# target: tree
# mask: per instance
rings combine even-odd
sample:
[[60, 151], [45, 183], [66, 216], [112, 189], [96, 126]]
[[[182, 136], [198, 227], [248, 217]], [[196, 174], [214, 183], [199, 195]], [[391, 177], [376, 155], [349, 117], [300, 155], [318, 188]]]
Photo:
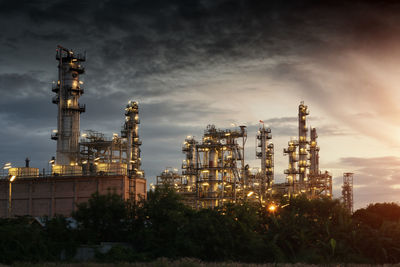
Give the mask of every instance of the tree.
[[126, 204], [120, 195], [110, 193], [106, 195], [101, 195], [95, 192], [88, 201], [89, 202], [81, 203], [77, 206], [77, 210], [72, 215], [76, 222], [77, 220], [80, 240], [84, 242], [95, 243], [102, 241], [116, 242], [125, 240], [127, 212], [126, 208]]

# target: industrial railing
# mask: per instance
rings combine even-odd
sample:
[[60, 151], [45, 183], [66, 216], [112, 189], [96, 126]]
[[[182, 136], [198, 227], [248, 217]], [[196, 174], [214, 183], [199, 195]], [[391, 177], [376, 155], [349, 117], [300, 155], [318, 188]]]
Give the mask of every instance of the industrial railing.
[[[126, 168], [112, 168], [106, 171], [84, 171], [86, 170], [81, 171], [60, 173], [48, 171], [44, 170], [44, 171], [38, 174], [25, 174], [19, 175], [15, 178], [20, 179], [27, 179], [36, 178], [38, 179], [56, 177], [79, 177], [108, 176], [123, 175], [127, 175], [127, 171]], [[2, 180], [8, 180], [10, 176], [10, 175], [6, 174], [8, 175], [3, 174], [0, 178]]]

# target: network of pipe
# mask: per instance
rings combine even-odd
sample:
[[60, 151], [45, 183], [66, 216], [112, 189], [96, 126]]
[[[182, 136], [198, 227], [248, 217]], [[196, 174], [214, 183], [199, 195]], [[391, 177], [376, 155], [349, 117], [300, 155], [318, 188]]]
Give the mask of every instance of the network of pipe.
[[[315, 128], [307, 129], [306, 118], [309, 113], [308, 108], [302, 101], [299, 106], [298, 121], [298, 139], [291, 139], [288, 143], [288, 147], [283, 150], [284, 154], [288, 156], [289, 167], [284, 172], [286, 176], [286, 181], [282, 183], [274, 183], [274, 146], [271, 141], [272, 137], [270, 128], [266, 128], [262, 121], [256, 136], [257, 143], [256, 158], [260, 160], [259, 171], [255, 173], [250, 171], [250, 167], [246, 162], [244, 156], [247, 133], [246, 126], [240, 126], [234, 130], [228, 129], [224, 130], [218, 129], [213, 125], [208, 125], [201, 140], [196, 140], [188, 135], [183, 144], [182, 151], [185, 155], [182, 165], [182, 172], [179, 174], [177, 169], [167, 168], [157, 177], [155, 185], [151, 185], [152, 190], [153, 188], [167, 185], [175, 189], [177, 193], [182, 195], [185, 202], [194, 208], [212, 208], [224, 205], [224, 203], [244, 201], [256, 201], [266, 206], [278, 198], [296, 196], [302, 194], [309, 198], [332, 197], [332, 177], [327, 171], [321, 172], [319, 168], [319, 148], [317, 144], [317, 133]], [[308, 139], [308, 131], [310, 131], [310, 139]]]

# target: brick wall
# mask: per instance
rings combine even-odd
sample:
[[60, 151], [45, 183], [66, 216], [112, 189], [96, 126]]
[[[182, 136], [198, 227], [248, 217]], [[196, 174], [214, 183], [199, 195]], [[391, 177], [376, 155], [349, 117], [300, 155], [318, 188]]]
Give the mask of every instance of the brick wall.
[[[121, 175], [115, 175], [117, 176], [65, 177], [27, 178], [17, 178], [12, 184], [12, 216], [16, 215], [47, 216], [51, 217], [57, 214], [61, 214], [65, 216], [70, 216], [71, 212], [75, 210], [77, 204], [88, 200], [92, 194], [98, 191], [101, 195], [110, 192], [114, 192], [122, 196], [125, 201], [129, 198], [129, 180], [127, 176]], [[0, 217], [8, 217], [8, 212], [9, 181], [5, 180], [0, 180]], [[135, 199], [146, 198], [146, 179], [137, 179], [135, 182]]]

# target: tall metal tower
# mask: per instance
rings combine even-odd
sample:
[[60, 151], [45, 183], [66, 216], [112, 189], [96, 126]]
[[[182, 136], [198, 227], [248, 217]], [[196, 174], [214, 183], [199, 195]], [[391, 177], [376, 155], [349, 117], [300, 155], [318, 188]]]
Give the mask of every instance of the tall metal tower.
[[298, 120], [299, 144], [299, 159], [298, 164], [299, 180], [300, 184], [304, 184], [305, 181], [307, 176], [308, 159], [307, 144], [308, 146], [307, 135], [308, 129], [306, 125], [306, 116], [309, 115], [308, 107], [306, 105], [305, 106], [303, 101], [302, 101], [299, 106]]
[[317, 140], [318, 136], [317, 133], [316, 128], [312, 128], [311, 130], [310, 128], [310, 140], [309, 151], [310, 155], [309, 159], [310, 163], [309, 170], [310, 175], [316, 175], [320, 173], [319, 166], [319, 151], [320, 149], [317, 144]]
[[298, 192], [298, 183], [296, 175], [299, 173], [298, 169], [296, 168], [296, 164], [298, 160], [297, 149], [299, 145], [299, 141], [294, 139], [288, 142], [288, 147], [283, 150], [284, 154], [289, 156], [289, 165], [288, 169], [284, 170], [284, 173], [287, 174], [287, 182], [289, 185], [288, 194], [290, 195], [299, 193]]
[[127, 139], [127, 144], [126, 157], [128, 170], [128, 174], [130, 179], [130, 193], [134, 195], [135, 189], [135, 183], [134, 179], [144, 177], [144, 172], [141, 168], [140, 146], [142, 143], [139, 138], [138, 129], [140, 123], [139, 116], [139, 112], [138, 103], [134, 101], [129, 101], [125, 109], [125, 122], [121, 134], [122, 137]]
[[261, 160], [261, 182], [260, 186], [261, 192], [260, 191], [261, 202], [265, 197], [267, 191], [271, 188], [274, 179], [273, 174], [274, 161], [273, 160], [274, 152], [274, 148], [273, 144], [268, 142], [268, 140], [272, 139], [271, 130], [270, 128], [265, 128], [264, 123], [263, 126], [259, 129], [256, 137], [258, 141], [257, 148], [260, 148], [260, 151], [256, 151], [256, 157]]
[[182, 148], [182, 152], [186, 155], [185, 159], [182, 164], [182, 174], [185, 179], [186, 184], [187, 182], [188, 191], [196, 191], [196, 187], [197, 185], [196, 180], [197, 175], [196, 166], [197, 159], [196, 161], [196, 148], [197, 142], [193, 137], [189, 136], [188, 135], [184, 142], [184, 144]]
[[345, 207], [347, 208], [350, 213], [353, 213], [353, 173], [345, 173], [343, 174], [343, 178], [342, 195]]
[[80, 124], [80, 113], [85, 112], [85, 105], [79, 104], [78, 100], [84, 91], [81, 87], [82, 82], [79, 79], [79, 75], [84, 74], [84, 69], [80, 63], [85, 61], [85, 55], [78, 54], [74, 54], [74, 52], [61, 46], [58, 46], [56, 56], [56, 58], [59, 62], [58, 67], [59, 71], [57, 83], [53, 86], [52, 91], [56, 93], [56, 95], [52, 100], [53, 103], [58, 105], [58, 110], [57, 131], [53, 133], [51, 137], [53, 140], [57, 140], [57, 144], [56, 165], [75, 165], [78, 163], [79, 151]]

